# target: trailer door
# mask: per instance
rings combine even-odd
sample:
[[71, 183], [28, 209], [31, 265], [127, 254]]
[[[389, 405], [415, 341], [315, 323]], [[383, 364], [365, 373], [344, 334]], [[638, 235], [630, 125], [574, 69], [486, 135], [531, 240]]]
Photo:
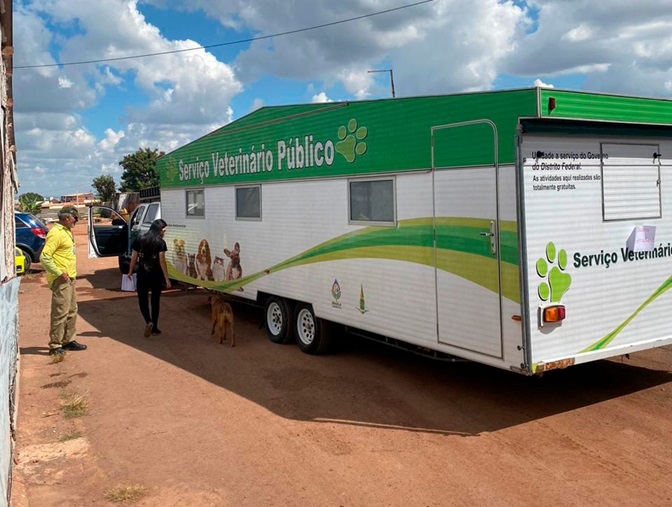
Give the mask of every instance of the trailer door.
[[[669, 317], [672, 313], [671, 271], [672, 249], [672, 128], [666, 125], [648, 125], [541, 118], [521, 120], [520, 148], [522, 169], [518, 174], [523, 211], [521, 218], [521, 249], [525, 254], [521, 264], [526, 296], [523, 323], [528, 330], [527, 361], [532, 371], [550, 364], [576, 364], [633, 352], [672, 343], [672, 331]], [[544, 320], [541, 309], [555, 306], [564, 308], [564, 317], [556, 322]]]
[[440, 126], [432, 128], [432, 152], [437, 320], [438, 342], [465, 350], [494, 357], [502, 357], [501, 295], [499, 248], [497, 138], [495, 126], [487, 120]]

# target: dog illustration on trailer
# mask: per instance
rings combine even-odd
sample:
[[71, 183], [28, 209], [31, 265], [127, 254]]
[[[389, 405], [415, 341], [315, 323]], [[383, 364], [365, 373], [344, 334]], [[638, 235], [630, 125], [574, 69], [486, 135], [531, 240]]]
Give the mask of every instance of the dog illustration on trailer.
[[[241, 278], [243, 274], [242, 267], [240, 263], [240, 246], [238, 242], [236, 242], [233, 249], [231, 250], [225, 248], [224, 253], [230, 260], [227, 266], [225, 273], [225, 281], [235, 280]], [[244, 290], [241, 287], [240, 290]]]
[[185, 242], [183, 239], [179, 239], [175, 238], [173, 241], [174, 246], [173, 259], [173, 263], [176, 270], [180, 273], [186, 275], [190, 274], [188, 269], [189, 263], [185, 247]]
[[207, 240], [203, 239], [199, 244], [196, 256], [195, 263], [197, 279], [209, 281], [213, 281], [214, 279], [211, 267], [212, 261], [211, 253], [209, 244]]

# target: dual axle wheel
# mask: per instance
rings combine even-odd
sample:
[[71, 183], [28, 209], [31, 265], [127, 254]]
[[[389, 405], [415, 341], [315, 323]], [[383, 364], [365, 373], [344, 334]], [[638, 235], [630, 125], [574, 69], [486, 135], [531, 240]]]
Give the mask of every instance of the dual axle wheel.
[[282, 298], [271, 296], [266, 300], [265, 309], [265, 324], [269, 339], [275, 343], [288, 343], [294, 340], [302, 351], [309, 354], [321, 354], [327, 352], [331, 343], [331, 338], [328, 325], [324, 320], [316, 318], [310, 305], [303, 303], [298, 303], [294, 305]]

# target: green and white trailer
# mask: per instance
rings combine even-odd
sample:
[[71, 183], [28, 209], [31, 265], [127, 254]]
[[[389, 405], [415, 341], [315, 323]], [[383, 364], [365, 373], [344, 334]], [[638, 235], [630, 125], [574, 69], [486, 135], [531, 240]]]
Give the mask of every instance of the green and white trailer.
[[295, 339], [304, 352], [321, 353], [338, 337], [328, 331], [332, 322], [401, 345], [462, 358], [529, 375], [672, 343], [672, 292], [672, 162], [672, 101], [531, 88], [518, 90], [382, 100], [264, 107], [160, 158], [162, 216], [169, 225], [167, 233], [169, 271], [173, 278], [263, 304], [269, 337], [277, 343]]

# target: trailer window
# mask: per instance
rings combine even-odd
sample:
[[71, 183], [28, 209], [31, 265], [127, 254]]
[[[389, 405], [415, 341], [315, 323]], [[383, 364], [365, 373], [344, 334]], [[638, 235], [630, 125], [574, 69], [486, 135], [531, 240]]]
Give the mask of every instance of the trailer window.
[[203, 188], [196, 190], [186, 190], [186, 217], [204, 217], [205, 213], [204, 192]]
[[261, 190], [260, 186], [247, 186], [245, 187], [236, 187], [236, 219], [253, 220], [261, 220]]
[[661, 218], [661, 211], [660, 158], [653, 155], [661, 152], [658, 144], [616, 144], [602, 143], [601, 147], [602, 165], [603, 214], [604, 221]]
[[396, 208], [394, 179], [380, 179], [376, 180], [351, 180], [349, 183], [349, 196], [350, 212], [349, 219], [351, 223], [367, 222], [365, 223], [375, 222], [383, 224], [395, 224], [396, 218], [395, 208]]

